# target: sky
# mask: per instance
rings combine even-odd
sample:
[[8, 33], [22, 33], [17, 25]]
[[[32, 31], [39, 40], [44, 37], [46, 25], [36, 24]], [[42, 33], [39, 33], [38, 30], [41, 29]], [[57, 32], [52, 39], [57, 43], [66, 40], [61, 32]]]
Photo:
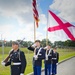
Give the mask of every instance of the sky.
[[[2, 39], [9, 40], [7, 41], [12, 40], [22, 39], [25, 38], [25, 41], [34, 41], [34, 21], [33, 14], [32, 5], [32, 1], [30, 0], [0, 0], [0, 35], [2, 35]], [[47, 24], [48, 10], [52, 10], [53, 12], [59, 16], [75, 25], [75, 0], [37, 0], [37, 7], [39, 14], [39, 19], [40, 19], [39, 23], [39, 27], [37, 28], [36, 29], [36, 39], [42, 40], [42, 39], [46, 38], [46, 28]], [[55, 36], [51, 34], [49, 35], [49, 39], [51, 42], [58, 41], [58, 38]], [[1, 36], [0, 38], [1, 40]]]

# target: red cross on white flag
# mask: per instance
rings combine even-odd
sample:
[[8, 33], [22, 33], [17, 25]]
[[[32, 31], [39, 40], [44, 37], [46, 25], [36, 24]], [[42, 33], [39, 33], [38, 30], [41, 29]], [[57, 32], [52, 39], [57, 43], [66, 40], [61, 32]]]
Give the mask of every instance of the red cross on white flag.
[[57, 35], [59, 36], [57, 37], [61, 37], [61, 41], [64, 37], [65, 40], [69, 40], [67, 39], [71, 40], [75, 40], [75, 26], [64, 20], [60, 18], [51, 11], [49, 9], [49, 14], [48, 23], [48, 27], [49, 25], [48, 30], [49, 32], [53, 32]]

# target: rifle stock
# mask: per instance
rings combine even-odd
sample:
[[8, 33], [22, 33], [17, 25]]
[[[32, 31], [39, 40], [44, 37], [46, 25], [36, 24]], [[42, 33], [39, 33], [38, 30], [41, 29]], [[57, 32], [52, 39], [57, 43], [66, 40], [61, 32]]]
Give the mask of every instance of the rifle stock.
[[4, 60], [5, 63], [9, 60], [10, 56], [8, 55]]

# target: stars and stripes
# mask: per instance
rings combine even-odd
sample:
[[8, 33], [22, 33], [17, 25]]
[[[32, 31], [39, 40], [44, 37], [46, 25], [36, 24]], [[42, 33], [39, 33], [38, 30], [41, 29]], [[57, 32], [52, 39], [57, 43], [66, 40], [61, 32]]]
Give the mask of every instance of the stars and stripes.
[[33, 14], [36, 24], [36, 25], [38, 28], [39, 16], [37, 9], [37, 5], [36, 0], [32, 0], [33, 10]]

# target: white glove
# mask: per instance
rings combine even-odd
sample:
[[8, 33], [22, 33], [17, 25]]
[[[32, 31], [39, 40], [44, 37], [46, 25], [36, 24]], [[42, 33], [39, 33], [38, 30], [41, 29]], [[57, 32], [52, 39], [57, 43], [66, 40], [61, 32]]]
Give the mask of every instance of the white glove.
[[20, 75], [24, 75], [22, 72]]
[[39, 54], [40, 57], [42, 54]]
[[58, 63], [55, 64], [58, 65]]
[[49, 47], [47, 46], [43, 49], [47, 49]]
[[31, 46], [35, 48], [36, 46], [36, 44], [34, 44]]
[[35, 60], [39, 59], [38, 58], [38, 56], [36, 55], [34, 55]]
[[4, 66], [5, 66], [5, 62], [3, 61], [0, 63]]

